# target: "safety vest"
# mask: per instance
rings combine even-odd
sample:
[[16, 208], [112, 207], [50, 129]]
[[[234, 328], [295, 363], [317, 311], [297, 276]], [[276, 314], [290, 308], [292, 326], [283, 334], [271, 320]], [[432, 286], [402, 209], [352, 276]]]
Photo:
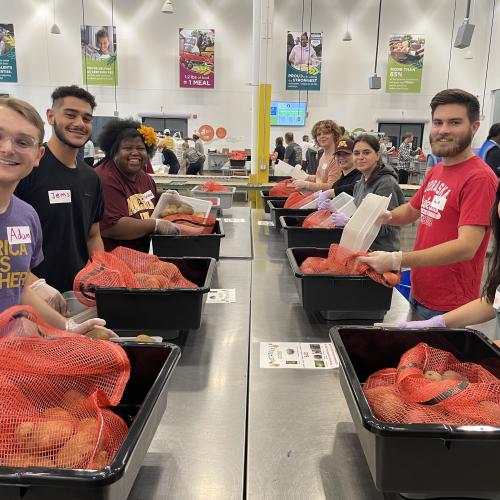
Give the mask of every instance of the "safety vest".
[[491, 140], [486, 140], [481, 147], [479, 152], [478, 155], [484, 162], [485, 160], [487, 155], [490, 150], [496, 147], [500, 148], [500, 145], [495, 142]]

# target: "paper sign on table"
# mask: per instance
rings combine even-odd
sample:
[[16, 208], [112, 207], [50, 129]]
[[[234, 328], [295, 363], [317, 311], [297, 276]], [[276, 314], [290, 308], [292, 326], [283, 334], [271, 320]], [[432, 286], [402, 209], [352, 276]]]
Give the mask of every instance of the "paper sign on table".
[[274, 227], [274, 222], [265, 220], [259, 220], [258, 223], [259, 226], [267, 226]]
[[244, 223], [245, 221], [245, 219], [235, 218], [224, 218], [222, 219], [224, 223]]
[[235, 289], [211, 289], [208, 295], [207, 299], [207, 303], [236, 303], [236, 296]]
[[334, 347], [332, 343], [299, 343], [279, 342], [275, 343], [269, 342], [260, 342], [260, 368], [287, 368], [310, 369], [330, 369], [337, 368], [339, 364], [338, 358]]

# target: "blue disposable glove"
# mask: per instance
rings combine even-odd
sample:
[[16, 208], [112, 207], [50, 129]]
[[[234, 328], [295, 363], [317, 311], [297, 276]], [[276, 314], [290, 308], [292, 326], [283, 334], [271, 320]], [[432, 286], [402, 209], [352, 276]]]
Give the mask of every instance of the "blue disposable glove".
[[333, 223], [334, 223], [336, 227], [344, 227], [347, 223], [349, 221], [349, 217], [345, 214], [342, 212], [336, 212], [332, 214], [331, 219]]
[[415, 321], [403, 322], [397, 325], [400, 328], [407, 329], [416, 328], [420, 329], [421, 328], [446, 328], [445, 318], [441, 315], [437, 315], [427, 320]]
[[317, 198], [317, 209], [320, 210], [329, 210], [330, 206], [330, 202], [329, 193], [325, 191], [321, 191], [323, 192], [320, 192]]

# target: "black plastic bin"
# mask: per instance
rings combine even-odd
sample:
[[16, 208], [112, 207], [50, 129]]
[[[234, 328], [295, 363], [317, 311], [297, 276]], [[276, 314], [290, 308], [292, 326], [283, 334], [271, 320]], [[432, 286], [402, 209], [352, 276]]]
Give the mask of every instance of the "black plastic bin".
[[498, 457], [500, 453], [500, 427], [456, 426], [437, 424], [398, 424], [383, 422], [374, 417], [361, 387], [369, 376], [379, 369], [397, 366], [402, 354], [422, 341], [433, 347], [450, 352], [461, 362], [471, 362], [480, 364], [500, 379], [500, 350], [489, 342], [481, 333], [470, 330], [460, 330], [428, 329], [407, 331], [368, 327], [341, 326], [331, 329], [330, 334], [340, 360], [340, 382], [376, 487], [381, 491], [403, 493], [428, 498], [498, 498], [500, 490], [500, 475], [498, 471]]
[[285, 243], [287, 248], [300, 247], [329, 248], [332, 243], [339, 243], [341, 238], [343, 229], [339, 228], [303, 228], [302, 224], [306, 217], [302, 216], [291, 217], [289, 216], [280, 216], [280, 223], [284, 233]]
[[141, 332], [149, 335], [165, 337], [164, 332], [168, 330], [185, 331], [199, 328], [201, 323], [201, 316], [210, 286], [216, 263], [215, 259], [211, 258], [193, 257], [183, 258], [167, 257], [160, 260], [174, 263], [179, 269], [184, 277], [196, 284], [198, 288], [188, 289], [134, 289], [110, 287], [106, 288], [99, 288], [95, 290], [97, 313], [98, 317], [105, 319], [109, 328], [119, 330], [122, 336], [129, 336], [130, 330], [134, 334]]
[[171, 344], [139, 344], [131, 342], [122, 345], [131, 363], [131, 374], [120, 404], [112, 410], [123, 418], [129, 427], [126, 437], [111, 464], [104, 469], [97, 471], [51, 468], [31, 468], [17, 469], [0, 467], [0, 499], [8, 500], [126, 500], [166, 408], [168, 387], [172, 373], [180, 357], [180, 348]]
[[213, 233], [204, 235], [194, 236], [155, 235], [152, 235], [152, 241], [153, 253], [160, 257], [183, 257], [187, 256], [200, 257], [211, 257], [219, 260], [221, 238], [225, 237], [222, 222], [218, 220], [215, 224]]
[[260, 193], [263, 201], [264, 209], [265, 213], [270, 213], [270, 208], [267, 202], [269, 200], [274, 200], [283, 201], [287, 199], [287, 197], [279, 196], [271, 196], [269, 195], [269, 191], [261, 191]]
[[321, 274], [306, 274], [301, 272], [300, 266], [307, 257], [318, 257], [327, 258], [329, 249], [309, 248], [290, 248], [286, 251], [295, 279], [296, 286], [304, 308], [311, 311], [317, 311], [327, 320], [366, 320], [381, 321], [390, 308], [391, 304], [393, 289], [377, 283], [367, 276], [340, 276]]
[[269, 200], [267, 203], [270, 209], [271, 213], [271, 218], [273, 222], [276, 229], [281, 229], [281, 224], [279, 218], [282, 216], [306, 216], [315, 211], [315, 208], [307, 209], [284, 208], [285, 200]]

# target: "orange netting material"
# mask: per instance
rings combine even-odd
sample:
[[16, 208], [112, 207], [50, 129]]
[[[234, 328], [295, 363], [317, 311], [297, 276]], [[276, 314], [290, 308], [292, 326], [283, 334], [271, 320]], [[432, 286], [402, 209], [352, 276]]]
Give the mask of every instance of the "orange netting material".
[[316, 199], [317, 193], [313, 193], [306, 195], [300, 192], [295, 192], [290, 194], [284, 204], [284, 208], [293, 208], [297, 209], [302, 207]]
[[308, 215], [304, 220], [302, 224], [302, 228], [326, 228], [331, 229], [336, 227], [332, 220], [332, 213], [328, 210], [319, 210]]
[[111, 252], [94, 252], [86, 266], [79, 272], [75, 278], [73, 287], [76, 298], [82, 303], [89, 306], [95, 306], [95, 295], [93, 291], [95, 288], [112, 287], [164, 289], [197, 288], [197, 285], [184, 278], [175, 264], [161, 261], [158, 257], [124, 247], [117, 247]]
[[232, 190], [231, 189], [216, 182], [212, 181], [208, 181], [203, 184], [204, 185], [199, 186], [197, 190], [199, 191], [206, 192], [229, 192]]
[[279, 182], [274, 186], [273, 186], [269, 192], [269, 196], [278, 197], [288, 197], [292, 193], [297, 191], [297, 189], [292, 187], [292, 182], [293, 184], [294, 179], [286, 179]]
[[119, 404], [130, 374], [130, 364], [127, 356], [121, 347], [111, 342], [89, 339], [81, 335], [60, 331], [44, 322], [30, 306], [17, 306], [5, 310], [0, 316], [0, 357], [2, 361], [0, 368], [0, 466], [15, 467], [46, 467], [92, 469], [101, 469], [112, 461], [128, 431], [126, 423], [107, 407]]
[[162, 218], [170, 221], [180, 227], [181, 236], [185, 236], [208, 235], [213, 233], [216, 220], [215, 216], [209, 216], [206, 218], [183, 214], [173, 214]]
[[381, 370], [371, 375], [364, 384], [364, 391], [373, 413], [380, 420], [395, 423], [438, 423], [454, 425], [500, 425], [500, 381], [482, 366], [472, 363], [461, 363], [451, 354], [445, 351], [433, 348], [424, 343], [420, 343], [401, 356], [398, 367]]
[[309, 257], [304, 260], [300, 266], [300, 270], [306, 274], [318, 274], [345, 275], [349, 276], [360, 275], [366, 275], [376, 282], [388, 287], [392, 287], [400, 283], [401, 276], [401, 272], [388, 272], [379, 274], [366, 264], [358, 262], [357, 258], [361, 256], [365, 256], [370, 254], [364, 252], [354, 253], [347, 249], [337, 244], [331, 244], [327, 258], [317, 257]]

